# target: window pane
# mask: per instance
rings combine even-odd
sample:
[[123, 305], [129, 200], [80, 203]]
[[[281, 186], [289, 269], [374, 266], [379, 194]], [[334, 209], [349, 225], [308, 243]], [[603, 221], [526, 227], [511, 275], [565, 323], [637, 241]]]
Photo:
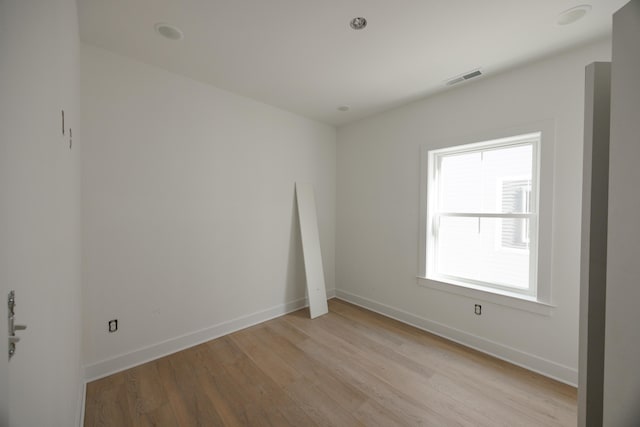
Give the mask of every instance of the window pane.
[[506, 286], [522, 290], [529, 288], [529, 219], [496, 218], [441, 217], [438, 235], [437, 260], [437, 273], [483, 282]]
[[439, 190], [440, 202], [440, 211], [451, 212], [482, 212], [482, 183], [480, 178], [482, 173], [482, 157], [480, 152], [473, 152], [471, 153], [459, 154], [447, 156], [441, 158], [440, 172], [440, 186]]
[[483, 152], [483, 180], [485, 184], [484, 193], [484, 206], [488, 212], [513, 213], [530, 212], [530, 202], [532, 171], [532, 144], [522, 145]]
[[468, 153], [441, 156], [439, 183], [439, 212], [462, 212], [471, 213], [475, 212], [492, 213], [517, 213], [530, 212], [532, 168], [532, 144], [515, 146]]

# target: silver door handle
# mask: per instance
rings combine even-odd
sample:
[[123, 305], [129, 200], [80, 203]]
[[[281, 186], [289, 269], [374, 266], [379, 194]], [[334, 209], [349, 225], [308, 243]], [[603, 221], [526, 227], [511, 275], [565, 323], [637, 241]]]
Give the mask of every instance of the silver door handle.
[[15, 336], [16, 331], [24, 330], [28, 327], [25, 325], [19, 325], [14, 323], [15, 316], [14, 311], [16, 305], [15, 300], [15, 292], [11, 291], [8, 296], [7, 305], [8, 303], [8, 327], [9, 331], [8, 342], [8, 353], [10, 358], [15, 354], [16, 348], [16, 344], [20, 341], [19, 337]]
[[9, 335], [14, 336], [16, 331], [24, 330], [27, 329], [27, 325], [23, 325], [15, 324], [14, 322], [15, 316], [10, 316], [8, 320], [9, 331]]

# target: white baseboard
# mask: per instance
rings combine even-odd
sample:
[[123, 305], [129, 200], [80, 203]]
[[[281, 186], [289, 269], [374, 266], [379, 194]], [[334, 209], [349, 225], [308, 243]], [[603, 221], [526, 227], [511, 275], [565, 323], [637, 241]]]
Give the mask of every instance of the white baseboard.
[[[289, 313], [308, 306], [307, 298], [303, 298], [230, 320], [190, 333], [148, 346], [85, 366], [85, 380], [89, 382], [171, 354], [202, 343]], [[329, 299], [335, 297], [335, 290], [331, 289], [326, 291]]]
[[79, 405], [77, 412], [76, 420], [76, 424], [80, 427], [84, 427], [84, 421], [86, 402], [86, 381], [83, 381], [80, 388]]
[[577, 370], [520, 350], [486, 339], [482, 338], [466, 332], [410, 313], [400, 309], [340, 290], [336, 290], [336, 297], [343, 300], [410, 325], [487, 354], [575, 387], [577, 386], [578, 376]]

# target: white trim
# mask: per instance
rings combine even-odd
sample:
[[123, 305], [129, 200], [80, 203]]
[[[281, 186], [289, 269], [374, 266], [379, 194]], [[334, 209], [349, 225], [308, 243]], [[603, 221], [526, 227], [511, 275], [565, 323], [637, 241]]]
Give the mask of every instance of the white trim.
[[553, 303], [552, 265], [553, 261], [553, 220], [552, 209], [554, 194], [553, 181], [554, 177], [555, 127], [555, 119], [546, 119], [535, 122], [438, 141], [431, 141], [428, 147], [424, 144], [420, 148], [419, 219], [418, 252], [418, 277], [425, 278], [428, 271], [433, 271], [433, 257], [427, 255], [433, 253], [433, 239], [426, 239], [435, 217], [428, 210], [429, 205], [433, 206], [434, 192], [428, 192], [429, 182], [435, 179], [434, 156], [430, 156], [429, 152], [445, 152], [452, 147], [466, 146], [475, 151], [488, 141], [502, 140], [506, 141], [514, 135], [540, 134], [540, 141], [536, 146], [536, 159], [533, 172], [539, 185], [535, 195], [536, 203], [537, 221], [532, 221], [530, 233], [537, 236], [537, 240], [530, 247], [531, 255], [529, 272], [533, 277], [530, 281], [536, 285], [535, 293], [538, 301], [548, 305]]
[[84, 425], [85, 412], [86, 402], [86, 388], [87, 382], [83, 381], [80, 388], [80, 392], [81, 394], [79, 400], [79, 407], [77, 412], [76, 423], [79, 427], [83, 427]]
[[552, 361], [469, 333], [413, 314], [400, 309], [340, 290], [336, 290], [336, 297], [343, 300], [431, 333], [524, 368], [569, 385], [576, 387], [578, 376], [578, 370]]
[[502, 295], [515, 296], [524, 299], [535, 301], [537, 299], [530, 288], [518, 288], [512, 285], [498, 282], [486, 282], [465, 277], [461, 277], [443, 274], [434, 274], [427, 277], [422, 277], [421, 279], [429, 280], [443, 284], [447, 284], [458, 287], [467, 287], [471, 289], [479, 290]]
[[475, 218], [504, 218], [509, 219], [516, 218], [531, 219], [535, 219], [536, 215], [535, 213], [470, 213], [448, 212], [440, 212], [436, 215], [443, 217], [452, 217]]
[[442, 154], [460, 154], [502, 149], [512, 146], [517, 146], [529, 144], [534, 144], [540, 140], [541, 133], [538, 129], [524, 133], [517, 132], [518, 134], [505, 137], [493, 138], [489, 138], [483, 141], [464, 144], [456, 144], [456, 145], [443, 148], [431, 150], [428, 151], [438, 157]]
[[430, 228], [426, 225], [431, 219], [428, 215], [429, 196], [428, 189], [428, 184], [430, 180], [428, 172], [434, 170], [429, 162], [428, 147], [422, 146], [420, 149], [420, 162], [419, 203], [419, 214], [418, 259], [419, 275], [426, 276], [426, 271], [432, 267], [427, 265], [427, 253], [432, 249], [427, 247], [428, 242], [427, 233]]
[[[272, 319], [308, 306], [307, 297], [296, 300], [227, 321], [190, 333], [179, 336], [126, 353], [90, 364], [85, 366], [85, 378], [87, 382], [95, 380], [165, 356], [240, 330]], [[328, 289], [327, 294], [328, 299], [335, 297], [335, 289]]]
[[535, 299], [535, 297], [524, 294], [512, 292], [494, 287], [486, 287], [466, 282], [458, 284], [453, 280], [443, 281], [422, 277], [417, 277], [417, 281], [420, 286], [466, 297], [476, 300], [480, 300], [545, 316], [552, 316], [555, 308], [555, 306], [539, 300]]

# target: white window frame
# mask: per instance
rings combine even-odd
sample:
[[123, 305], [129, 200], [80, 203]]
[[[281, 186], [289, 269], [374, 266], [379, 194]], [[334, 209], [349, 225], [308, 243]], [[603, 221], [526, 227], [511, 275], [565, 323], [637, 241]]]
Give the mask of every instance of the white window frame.
[[[468, 284], [481, 287], [492, 288], [535, 297], [537, 289], [536, 283], [537, 249], [537, 228], [538, 216], [537, 212], [538, 170], [538, 155], [541, 133], [537, 132], [493, 140], [436, 150], [428, 151], [428, 170], [430, 171], [428, 179], [428, 188], [429, 196], [428, 200], [427, 261], [427, 278], [463, 285]], [[530, 223], [529, 282], [529, 287], [525, 289], [516, 288], [502, 283], [492, 283], [466, 278], [447, 275], [437, 271], [437, 256], [439, 221], [443, 217], [476, 218], [480, 220], [484, 218], [509, 219], [526, 218]], [[473, 212], [469, 213], [453, 212], [446, 212], [438, 210], [439, 200], [439, 177], [442, 159], [449, 156], [510, 148], [521, 146], [532, 146], [532, 171], [531, 212], [523, 213]]]
[[[552, 218], [555, 139], [555, 120], [545, 120], [527, 125], [516, 126], [498, 131], [486, 132], [464, 137], [451, 138], [447, 140], [432, 142], [421, 147], [420, 202], [420, 218], [417, 284], [422, 287], [448, 293], [459, 295], [476, 300], [485, 301], [550, 317], [553, 313], [551, 271], [553, 254], [552, 235], [553, 222]], [[427, 277], [427, 255], [430, 250], [427, 243], [428, 221], [428, 200], [431, 195], [427, 190], [429, 176], [432, 169], [428, 164], [428, 152], [452, 147], [475, 144], [479, 141], [493, 141], [531, 133], [540, 133], [540, 141], [537, 148], [537, 164], [534, 170], [537, 175], [538, 186], [536, 197], [538, 215], [536, 232], [537, 236], [536, 264], [529, 270], [536, 275], [536, 285], [535, 294], [524, 294], [505, 289], [460, 282], [453, 280], [445, 281], [441, 278]]]

